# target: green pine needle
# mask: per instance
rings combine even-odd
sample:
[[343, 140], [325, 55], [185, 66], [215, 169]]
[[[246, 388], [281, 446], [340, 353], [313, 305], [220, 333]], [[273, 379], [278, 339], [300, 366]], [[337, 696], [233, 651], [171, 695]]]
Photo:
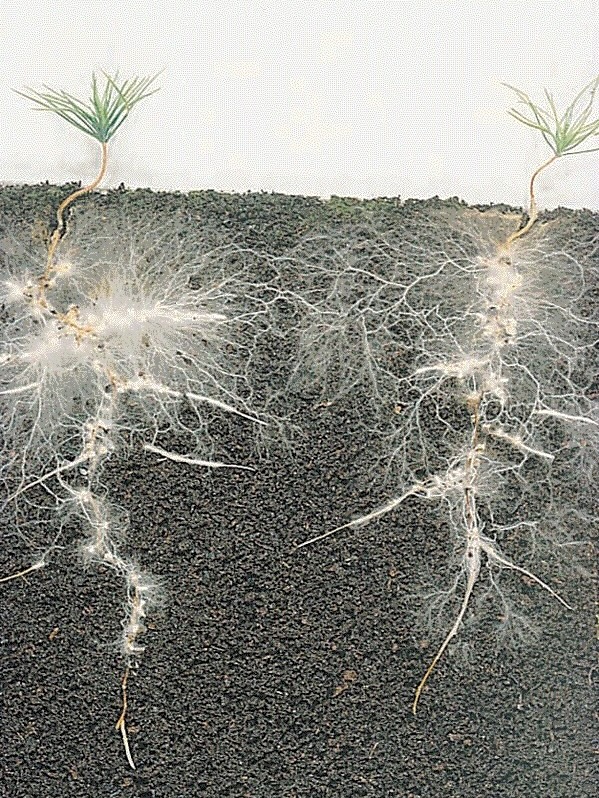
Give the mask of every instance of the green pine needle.
[[108, 142], [123, 123], [134, 106], [142, 100], [160, 89], [148, 90], [160, 73], [153, 76], [140, 78], [136, 77], [126, 81], [118, 82], [118, 71], [113, 77], [103, 72], [106, 82], [103, 89], [99, 89], [95, 74], [92, 74], [92, 93], [87, 103], [76, 98], [64, 91], [57, 91], [45, 86], [46, 92], [36, 91], [28, 87], [26, 92], [14, 90], [18, 94], [36, 103], [37, 110], [52, 111], [78, 129], [103, 143]]
[[[515, 108], [507, 112], [520, 122], [539, 131], [556, 156], [567, 154], [575, 154], [598, 151], [599, 147], [582, 150], [574, 150], [589, 137], [599, 135], [599, 118], [589, 121], [596, 92], [599, 87], [599, 75], [581, 90], [560, 117], [558, 113], [552, 96], [545, 88], [544, 92], [549, 106], [549, 110], [543, 108], [532, 101], [529, 96], [522, 91], [506, 83], [502, 83], [518, 95], [520, 103], [528, 107], [531, 116], [526, 115]], [[583, 99], [588, 92], [588, 99]]]

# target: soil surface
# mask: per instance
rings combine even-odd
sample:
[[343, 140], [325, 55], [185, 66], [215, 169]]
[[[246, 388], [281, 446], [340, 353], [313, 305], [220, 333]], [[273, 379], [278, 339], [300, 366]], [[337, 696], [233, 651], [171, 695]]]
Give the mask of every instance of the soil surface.
[[[256, 471], [202, 470], [137, 451], [109, 462], [103, 477], [111, 499], [129, 513], [130, 527], [124, 547], [164, 585], [164, 602], [148, 620], [144, 653], [129, 680], [129, 739], [138, 770], [129, 769], [115, 724], [120, 712], [122, 584], [108, 568], [85, 567], [76, 551], [81, 529], [67, 523], [60, 545], [45, 569], [1, 585], [2, 698], [0, 795], [15, 798], [51, 798], [55, 796], [165, 798], [180, 796], [215, 798], [482, 798], [592, 798], [597, 786], [596, 660], [592, 579], [571, 573], [559, 585], [575, 608], [571, 613], [517, 574], [504, 577], [513, 598], [539, 632], [518, 646], [496, 640], [490, 623], [468, 624], [430, 679], [415, 717], [410, 710], [414, 691], [445, 631], [427, 624], [418, 595], [424, 571], [444, 586], [451, 581], [446, 527], [425, 504], [414, 499], [378, 521], [297, 550], [295, 545], [374, 507], [392, 495], [366, 426], [359, 394], [328, 406], [299, 391], [286, 410], [295, 428], [286, 447], [275, 444], [259, 457], [253, 451], [252, 423], [227, 419], [215, 421], [216, 448], [237, 463], [254, 464]], [[185, 195], [119, 190], [84, 199], [102, 210], [114, 205], [167, 222], [171, 214], [233, 234], [240, 243], [281, 255], [307, 233], [370, 215], [393, 225], [444, 208], [467, 209], [460, 201], [330, 200], [269, 194], [228, 195], [205, 191]], [[0, 214], [25, 224], [52, 223], [53, 208], [71, 187], [5, 187], [0, 190]], [[26, 566], [36, 554], [31, 534], [24, 539], [11, 524], [3, 527], [0, 576]], [[574, 224], [598, 227], [597, 214], [561, 210], [552, 214]], [[579, 555], [582, 566], [593, 568], [588, 546]]]

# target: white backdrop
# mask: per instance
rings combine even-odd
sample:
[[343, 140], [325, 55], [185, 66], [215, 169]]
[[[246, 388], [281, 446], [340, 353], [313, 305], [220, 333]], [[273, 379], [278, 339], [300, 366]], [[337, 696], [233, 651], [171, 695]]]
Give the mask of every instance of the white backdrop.
[[[469, 202], [526, 204], [528, 176], [550, 152], [541, 138], [505, 113], [515, 98], [499, 81], [512, 83], [540, 100], [546, 86], [563, 106], [598, 73], [599, 17], [594, 0], [530, 0], [414, 2], [363, 0], [336, 2], [149, 0], [29, 0], [2, 0], [0, 11], [0, 49], [2, 61], [0, 144], [0, 181], [16, 183], [83, 181], [94, 176], [97, 154], [94, 142], [50, 114], [31, 111], [31, 103], [12, 92], [11, 88], [51, 86], [86, 96], [92, 70], [120, 71], [122, 77], [151, 74], [163, 69], [160, 92], [139, 105], [113, 141], [107, 186], [124, 184], [171, 190], [274, 191], [294, 194], [409, 197], [458, 196]], [[564, 158], [544, 173], [537, 184], [540, 207], [588, 207], [599, 211], [599, 153]]]

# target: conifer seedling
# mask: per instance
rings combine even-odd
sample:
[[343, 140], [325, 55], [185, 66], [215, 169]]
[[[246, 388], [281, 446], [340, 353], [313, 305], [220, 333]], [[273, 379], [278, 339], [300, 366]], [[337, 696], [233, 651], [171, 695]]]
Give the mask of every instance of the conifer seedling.
[[[481, 570], [481, 555], [485, 555], [489, 565], [494, 564], [522, 574], [544, 589], [568, 609], [573, 609], [563, 598], [538, 576], [502, 555], [495, 543], [484, 536], [477, 509], [476, 484], [481, 458], [486, 448], [481, 406], [491, 393], [483, 385], [469, 397], [472, 427], [471, 445], [464, 462], [464, 489], [463, 516], [466, 534], [466, 588], [458, 615], [417, 687], [412, 707], [415, 714], [423, 690], [430, 676], [462, 624]], [[561, 115], [557, 111], [552, 94], [545, 90], [548, 109], [534, 103], [526, 93], [508, 84], [503, 84], [516, 93], [525, 111], [513, 107], [509, 112], [515, 119], [540, 132], [554, 154], [534, 171], [529, 184], [529, 219], [523, 227], [510, 235], [499, 249], [505, 253], [515, 241], [528, 233], [538, 218], [538, 210], [534, 192], [535, 180], [544, 169], [562, 156], [599, 151], [599, 147], [580, 150], [580, 146], [591, 137], [599, 135], [599, 118], [591, 119], [595, 94], [599, 85], [599, 75], [581, 90]], [[501, 307], [501, 328], [508, 326], [512, 311], [510, 307], [518, 288], [518, 273], [509, 255], [504, 254], [491, 266], [495, 271], [492, 280], [494, 306]], [[499, 353], [504, 345], [501, 334], [494, 334], [493, 353]], [[509, 441], [509, 436], [502, 433]]]
[[[15, 92], [34, 102], [38, 110], [53, 112], [77, 129], [98, 141], [101, 147], [100, 167], [97, 175], [92, 182], [68, 195], [59, 205], [56, 212], [56, 226], [48, 241], [45, 272], [37, 278], [35, 289], [30, 291], [30, 303], [42, 315], [51, 314], [57, 323], [69, 330], [77, 348], [83, 349], [84, 340], [95, 333], [92, 327], [80, 318], [80, 309], [73, 305], [64, 312], [48, 303], [47, 294], [63, 267], [55, 262], [56, 251], [65, 231], [64, 213], [74, 201], [98, 188], [106, 173], [109, 142], [138, 103], [159, 90], [152, 87], [158, 75], [120, 80], [117, 72], [112, 76], [103, 72], [105, 83], [100, 88], [96, 75], [92, 73], [91, 94], [87, 103], [64, 91], [44, 86], [44, 92], [29, 88]], [[130, 651], [135, 651], [134, 640], [141, 628], [140, 619], [145, 615], [143, 592], [142, 577], [106, 543], [98, 548], [106, 562], [127, 575], [131, 606], [129, 642]], [[135, 767], [129, 747], [126, 726], [128, 664], [122, 680], [123, 709], [116, 726], [121, 733], [130, 767]], [[102, 527], [103, 510], [91, 493], [81, 503], [94, 526]], [[2, 580], [23, 576], [43, 566], [43, 561], [38, 561], [32, 566]]]
[[[93, 208], [76, 215], [71, 229], [64, 212], [77, 198], [94, 190], [105, 176], [109, 142], [137, 104], [155, 92], [155, 76], [124, 80], [104, 73], [105, 84], [94, 77], [88, 102], [56, 90], [18, 92], [46, 111], [51, 111], [97, 141], [101, 148], [101, 166], [95, 180], [67, 196], [57, 208], [56, 227], [45, 239], [39, 256], [28, 234], [26, 247], [12, 232], [0, 240], [0, 260], [7, 269], [0, 277], [0, 305], [6, 318], [0, 334], [0, 412], [7, 422], [3, 431], [0, 470], [10, 490], [0, 506], [0, 515], [10, 506], [19, 514], [18, 502], [34, 503], [36, 491], [46, 493], [58, 510], [55, 519], [61, 530], [67, 516], [80, 518], [87, 537], [80, 546], [86, 561], [110, 567], [125, 583], [126, 606], [120, 647], [126, 663], [121, 683], [122, 711], [117, 723], [130, 767], [135, 768], [126, 728], [128, 680], [144, 648], [140, 642], [149, 608], [157, 603], [160, 586], [122, 547], [127, 514], [111, 504], [101, 478], [103, 465], [116, 453], [140, 444], [149, 455], [202, 468], [253, 468], [214, 459], [207, 429], [210, 412], [228, 413], [264, 426], [249, 407], [247, 370], [257, 322], [267, 312], [243, 282], [238, 264], [245, 250], [229, 240], [213, 247], [203, 232], [181, 222], [163, 234], [153, 220], [132, 217], [119, 208], [104, 214], [100, 225]], [[45, 567], [61, 531], [34, 564], [0, 580], [5, 583]]]
[[[561, 114], [551, 94], [546, 90], [547, 107], [537, 104], [524, 92], [511, 86], [521, 105], [509, 111], [516, 120], [540, 132], [553, 155], [534, 171], [529, 183], [530, 203], [526, 224], [509, 234], [510, 217], [470, 214], [462, 233], [475, 255], [460, 243], [450, 256], [450, 240], [435, 242], [430, 228], [421, 247], [417, 219], [413, 231], [383, 229], [371, 249], [359, 238], [353, 244], [344, 234], [338, 247], [324, 252], [308, 243], [305, 272], [314, 276], [301, 300], [307, 317], [301, 369], [314, 371], [331, 391], [347, 392], [364, 385], [386, 419], [399, 400], [402, 416], [390, 424], [391, 455], [400, 483], [392, 499], [354, 519], [301, 543], [299, 549], [347, 529], [356, 529], [398, 511], [415, 500], [439, 506], [455, 540], [460, 568], [449, 590], [434, 589], [430, 596], [456, 603], [436, 651], [415, 690], [411, 711], [416, 714], [425, 685], [472, 612], [473, 597], [485, 575], [509, 617], [510, 608], [496, 578], [502, 571], [522, 576], [568, 609], [573, 607], [551, 584], [506, 551], [510, 534], [524, 540], [547, 522], [528, 511], [517, 516], [500, 492], [507, 479], [525, 486], [524, 467], [551, 477], [560, 451], [559, 436], [574, 441], [599, 427], [592, 392], [592, 354], [599, 332], [596, 321], [575, 311], [580, 298], [586, 293], [585, 272], [597, 267], [577, 262], [580, 284], [567, 286], [562, 264], [572, 261], [570, 254], [552, 246], [550, 226], [535, 231], [534, 243], [525, 238], [538, 218], [534, 181], [542, 171], [561, 156], [598, 151], [587, 143], [599, 134], [599, 118], [592, 113], [599, 76], [585, 86]], [[399, 335], [402, 351], [413, 353], [414, 366], [390, 367], [387, 352], [395, 350]], [[340, 389], [329, 376], [330, 370], [339, 375]], [[569, 529], [556, 526], [558, 533], [571, 534]], [[529, 489], [534, 495], [536, 484], [532, 477]]]

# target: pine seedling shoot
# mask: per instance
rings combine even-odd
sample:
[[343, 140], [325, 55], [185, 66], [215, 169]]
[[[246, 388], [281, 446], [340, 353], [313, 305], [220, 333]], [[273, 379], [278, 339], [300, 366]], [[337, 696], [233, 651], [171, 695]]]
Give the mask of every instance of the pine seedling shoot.
[[544, 108], [534, 102], [525, 92], [506, 83], [502, 84], [516, 93], [520, 106], [512, 108], [508, 113], [519, 122], [539, 132], [554, 154], [537, 168], [531, 177], [529, 185], [529, 203], [528, 220], [525, 226], [511, 235], [506, 242], [506, 246], [528, 232], [538, 218], [538, 210], [534, 190], [535, 182], [540, 173], [562, 156], [588, 153], [598, 151], [599, 147], [579, 149], [581, 145], [591, 137], [599, 135], [599, 117], [592, 119], [595, 94], [599, 85], [599, 75], [579, 92], [560, 116], [558, 112], [552, 95], [546, 88], [544, 92], [548, 107]]
[[80, 197], [95, 190], [101, 183], [106, 173], [108, 160], [108, 143], [127, 118], [134, 107], [144, 99], [158, 91], [158, 88], [150, 89], [160, 73], [150, 77], [134, 78], [127, 81], [119, 81], [118, 72], [113, 76], [104, 73], [105, 83], [103, 90], [99, 90], [96, 75], [92, 75], [91, 96], [87, 102], [78, 99], [65, 91], [52, 89], [46, 86], [44, 91], [37, 91], [31, 88], [16, 93], [34, 102], [37, 110], [48, 111], [56, 114], [77, 129], [97, 140], [101, 148], [100, 165], [98, 173], [92, 182], [71, 193], [59, 205], [56, 212], [57, 225], [50, 238], [46, 269], [39, 281], [40, 304], [45, 303], [45, 292], [52, 278], [55, 269], [54, 258], [56, 249], [64, 231], [64, 214], [69, 205]]

